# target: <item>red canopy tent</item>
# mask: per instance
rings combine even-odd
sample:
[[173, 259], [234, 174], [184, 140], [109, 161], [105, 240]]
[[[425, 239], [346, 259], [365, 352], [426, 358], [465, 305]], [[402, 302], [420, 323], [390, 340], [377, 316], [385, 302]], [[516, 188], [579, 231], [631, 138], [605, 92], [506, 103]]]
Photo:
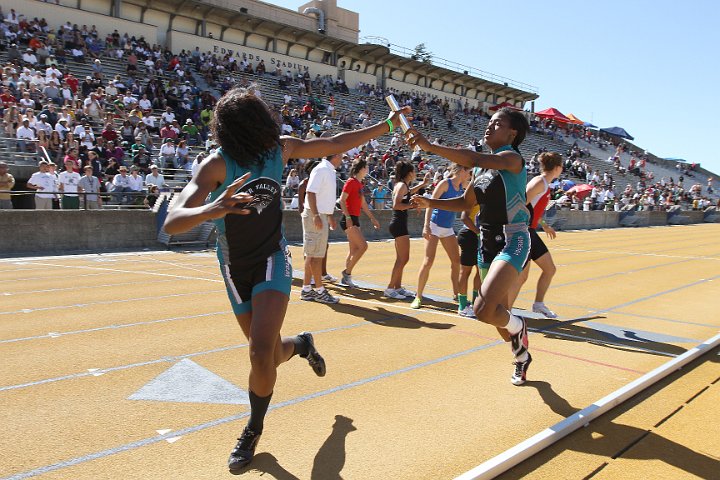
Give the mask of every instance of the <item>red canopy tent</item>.
[[496, 111], [503, 108], [507, 107], [516, 110], [520, 110], [520, 109], [508, 102], [502, 102], [501, 104], [495, 105], [489, 108], [490, 111]]
[[563, 114], [558, 110], [554, 108], [548, 108], [548, 109], [537, 112], [534, 114], [540, 117], [554, 120], [558, 122], [567, 123], [572, 123], [570, 119]]

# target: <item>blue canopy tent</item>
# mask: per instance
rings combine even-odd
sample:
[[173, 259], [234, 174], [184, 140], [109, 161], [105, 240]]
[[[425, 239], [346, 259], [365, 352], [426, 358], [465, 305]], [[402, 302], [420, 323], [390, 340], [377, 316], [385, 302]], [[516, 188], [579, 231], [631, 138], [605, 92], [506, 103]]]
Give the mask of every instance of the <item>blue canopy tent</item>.
[[593, 129], [598, 129], [598, 127], [593, 124], [589, 122], [584, 122], [583, 125], [585, 127]]
[[630, 140], [634, 140], [634, 137], [630, 135], [627, 131], [620, 127], [612, 127], [608, 128], [601, 128], [600, 131], [607, 133], [607, 134], [623, 138]]

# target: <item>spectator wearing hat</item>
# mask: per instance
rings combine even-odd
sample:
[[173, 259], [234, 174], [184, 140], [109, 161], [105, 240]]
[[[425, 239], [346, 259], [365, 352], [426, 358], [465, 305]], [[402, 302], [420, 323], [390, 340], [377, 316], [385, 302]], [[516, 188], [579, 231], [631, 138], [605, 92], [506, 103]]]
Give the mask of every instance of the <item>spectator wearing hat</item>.
[[131, 192], [129, 178], [127, 174], [127, 167], [121, 165], [118, 169], [118, 174], [113, 177], [112, 184], [112, 192], [114, 200], [117, 203], [125, 204], [130, 203], [131, 196], [125, 194]]
[[159, 188], [164, 188], [168, 185], [165, 183], [165, 179], [163, 175], [159, 173], [158, 165], [152, 164], [150, 167], [150, 173], [145, 178], [145, 186], [148, 187], [151, 185], [157, 186]]
[[58, 121], [55, 126], [55, 131], [57, 131], [60, 137], [61, 141], [65, 141], [67, 137], [67, 133], [69, 132], [68, 124], [68, 120], [64, 117], [59, 117]]
[[30, 128], [29, 119], [24, 117], [21, 124], [16, 131], [17, 145], [18, 152], [35, 152], [35, 147], [34, 142], [36, 139], [35, 129]]
[[200, 135], [200, 131], [194, 123], [192, 119], [188, 118], [182, 128], [182, 132], [184, 133], [186, 140], [189, 146], [199, 145], [202, 141]]
[[27, 65], [34, 67], [38, 65], [38, 60], [32, 48], [27, 48], [25, 52], [23, 53], [22, 57], [22, 61]]
[[39, 118], [39, 120], [35, 124], [35, 130], [38, 135], [40, 131], [44, 131], [46, 136], [49, 137], [53, 129], [52, 125], [48, 122], [48, 118], [47, 114], [42, 113]]
[[137, 143], [132, 146], [133, 157], [132, 155], [132, 162], [134, 166], [144, 174], [149, 173], [149, 167], [152, 163], [151, 158], [146, 146], [141, 143]]
[[90, 96], [83, 101], [83, 113], [88, 116], [97, 121], [101, 121], [105, 117], [105, 113], [103, 108], [99, 101], [98, 97], [96, 93], [90, 93]]

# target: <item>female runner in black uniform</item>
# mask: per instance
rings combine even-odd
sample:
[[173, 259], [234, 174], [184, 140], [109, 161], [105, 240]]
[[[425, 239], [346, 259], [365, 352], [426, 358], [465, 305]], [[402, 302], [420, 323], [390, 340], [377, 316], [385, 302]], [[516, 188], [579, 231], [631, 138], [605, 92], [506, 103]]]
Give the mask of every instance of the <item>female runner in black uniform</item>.
[[249, 378], [250, 418], [228, 460], [229, 471], [236, 473], [252, 460], [277, 378], [277, 367], [296, 354], [307, 359], [317, 376], [325, 376], [325, 362], [315, 349], [312, 335], [306, 332], [294, 337], [281, 338], [280, 333], [288, 303], [292, 277], [292, 267], [282, 228], [282, 171], [289, 158], [313, 158], [341, 153], [386, 133], [399, 124], [399, 112], [391, 113], [387, 120], [366, 128], [329, 137], [304, 140], [280, 135], [279, 125], [269, 107], [249, 90], [234, 88], [225, 94], [216, 105], [212, 123], [213, 135], [222, 147], [201, 164], [197, 173], [183, 190], [165, 222], [166, 233], [173, 234], [184, 232], [207, 220], [215, 221], [218, 231], [217, 255], [230, 300], [239, 325], [249, 341], [250, 373]]
[[406, 290], [402, 287], [403, 270], [409, 260], [410, 246], [408, 227], [408, 214], [407, 210], [415, 208], [410, 202], [410, 197], [422, 188], [430, 184], [430, 176], [429, 171], [424, 177], [423, 182], [411, 188], [409, 186], [416, 178], [415, 168], [411, 162], [400, 159], [395, 166], [395, 173], [396, 183], [393, 190], [392, 201], [393, 216], [389, 225], [389, 231], [395, 240], [396, 258], [392, 271], [390, 281], [384, 292], [386, 297], [396, 299], [405, 299], [409, 297], [414, 297], [414, 293]]

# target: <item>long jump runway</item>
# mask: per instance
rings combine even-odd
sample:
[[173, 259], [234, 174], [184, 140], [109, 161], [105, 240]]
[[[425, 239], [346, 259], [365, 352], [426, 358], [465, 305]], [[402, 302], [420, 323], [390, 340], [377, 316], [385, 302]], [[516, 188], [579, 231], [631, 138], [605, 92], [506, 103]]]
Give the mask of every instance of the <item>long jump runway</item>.
[[[317, 378], [303, 359], [294, 358], [279, 368], [278, 380], [255, 461], [242, 477], [288, 479], [451, 479], [558, 423], [720, 332], [720, 225], [702, 225], [560, 233], [549, 245], [559, 270], [545, 302], [561, 316], [553, 321], [528, 313], [533, 360], [526, 385], [515, 387], [509, 381], [513, 366], [508, 345], [499, 340], [493, 327], [455, 315], [447, 260], [440, 248], [425, 294], [433, 297], [419, 310], [411, 310], [408, 302], [382, 298], [394, 258], [392, 242], [373, 242], [353, 274], [362, 288], [330, 287], [342, 300], [334, 307], [299, 300], [299, 280], [294, 284], [283, 334], [311, 331], [328, 365], [327, 377]], [[0, 411], [2, 415], [0, 479], [230, 479], [225, 462], [249, 415], [246, 387], [249, 365], [246, 342], [231, 313], [213, 252], [143, 252], [76, 256], [0, 259]], [[715, 347], [687, 367], [504, 474], [502, 478], [720, 478], [720, 358]], [[412, 240], [411, 261], [405, 271], [405, 287], [413, 290], [423, 253], [422, 240]], [[348, 246], [338, 242], [330, 247], [329, 271], [339, 276]], [[533, 301], [537, 271], [534, 267], [515, 307], [527, 310]], [[293, 247], [294, 267], [302, 270], [302, 248]]]

